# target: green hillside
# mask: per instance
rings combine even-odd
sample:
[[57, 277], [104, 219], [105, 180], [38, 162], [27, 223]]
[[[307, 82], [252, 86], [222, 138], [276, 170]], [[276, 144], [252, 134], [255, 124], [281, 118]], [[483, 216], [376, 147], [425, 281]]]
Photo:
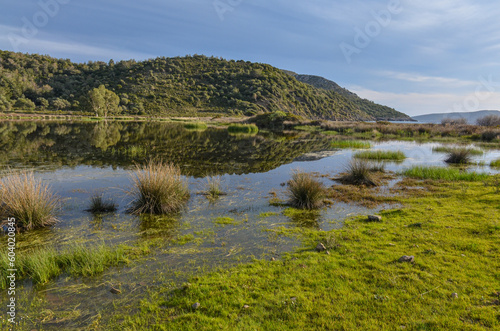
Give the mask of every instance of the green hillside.
[[229, 60], [198, 55], [172, 58], [159, 58], [138, 62], [133, 60], [107, 63], [102, 62], [74, 63], [69, 60], [57, 59], [47, 56], [0, 51], [0, 111], [91, 111], [89, 103], [89, 91], [102, 85], [117, 94], [120, 100], [119, 109], [122, 114], [190, 116], [219, 113], [223, 115], [250, 115], [265, 112], [283, 111], [309, 118], [341, 120], [369, 120], [377, 118], [388, 118], [383, 113], [374, 111], [379, 105], [373, 104], [373, 110], [358, 104], [347, 96], [333, 90], [319, 89], [304, 83], [278, 69], [266, 64]]

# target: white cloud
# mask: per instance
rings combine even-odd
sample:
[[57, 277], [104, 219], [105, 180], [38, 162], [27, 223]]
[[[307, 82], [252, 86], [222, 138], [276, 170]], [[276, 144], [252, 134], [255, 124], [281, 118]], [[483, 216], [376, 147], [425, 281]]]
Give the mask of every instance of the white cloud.
[[478, 83], [477, 81], [463, 80], [455, 78], [442, 77], [436, 76], [428, 76], [415, 73], [396, 72], [390, 71], [383, 71], [378, 73], [385, 77], [400, 80], [416, 83], [423, 84], [429, 84], [438, 85], [442, 86], [444, 84], [447, 88], [460, 87], [475, 87]]

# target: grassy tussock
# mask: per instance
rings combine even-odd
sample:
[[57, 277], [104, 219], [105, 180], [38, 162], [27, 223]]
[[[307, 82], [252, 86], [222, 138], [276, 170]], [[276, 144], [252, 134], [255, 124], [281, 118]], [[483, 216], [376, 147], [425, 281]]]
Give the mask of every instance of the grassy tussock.
[[232, 124], [228, 126], [228, 132], [233, 133], [245, 133], [250, 134], [257, 133], [259, 130], [257, 126], [253, 124], [245, 125], [247, 124]]
[[374, 151], [365, 151], [359, 152], [354, 155], [355, 158], [364, 159], [374, 160], [379, 161], [402, 161], [407, 158], [406, 157], [406, 156], [403, 152], [399, 151], [387, 151], [378, 150]]
[[181, 177], [180, 168], [171, 164], [160, 161], [149, 161], [149, 163], [143, 166], [136, 165], [136, 170], [132, 177], [134, 184], [132, 191], [130, 193], [134, 199], [129, 212], [136, 214], [148, 213], [149, 214], [165, 214], [181, 210], [190, 196], [187, 181]]
[[466, 164], [470, 163], [472, 158], [471, 152], [469, 149], [461, 148], [457, 148], [459, 149], [454, 149], [448, 152], [445, 162], [451, 164]]
[[332, 148], [361, 149], [368, 149], [372, 147], [370, 143], [365, 141], [353, 140], [336, 140], [338, 141], [333, 141], [329, 144]]
[[47, 184], [43, 184], [41, 180], [35, 178], [33, 172], [24, 172], [16, 173], [11, 171], [0, 182], [0, 196], [1, 200], [0, 211], [1, 218], [14, 217], [16, 220], [18, 229], [22, 231], [35, 229], [52, 225], [57, 222], [56, 216], [60, 209], [60, 199], [52, 192]]
[[435, 167], [415, 166], [411, 168], [404, 171], [403, 174], [408, 177], [420, 179], [445, 180], [448, 181], [481, 181], [486, 179], [489, 177], [488, 174], [483, 173], [469, 172], [465, 172], [455, 168]]
[[222, 181], [220, 176], [209, 176], [206, 181], [205, 186], [204, 194], [210, 199], [214, 200], [218, 198], [222, 195], [226, 195], [222, 188]]
[[288, 182], [287, 193], [289, 204], [294, 207], [301, 209], [314, 209], [319, 208], [323, 205], [326, 194], [323, 184], [314, 178], [311, 174], [300, 172], [294, 172], [292, 175], [292, 179]]
[[353, 159], [346, 167], [345, 174], [338, 178], [337, 180], [344, 184], [353, 185], [378, 186], [378, 184], [373, 177], [373, 172], [378, 171], [383, 171], [383, 167], [379, 168], [374, 167], [369, 163], [363, 160]]
[[103, 194], [96, 193], [91, 196], [89, 209], [85, 210], [92, 213], [104, 213], [113, 212], [117, 210], [117, 205], [113, 200], [109, 199], [106, 200], [103, 198]]
[[189, 123], [185, 123], [183, 127], [189, 130], [203, 130], [207, 129], [207, 124], [203, 122], [191, 122]]

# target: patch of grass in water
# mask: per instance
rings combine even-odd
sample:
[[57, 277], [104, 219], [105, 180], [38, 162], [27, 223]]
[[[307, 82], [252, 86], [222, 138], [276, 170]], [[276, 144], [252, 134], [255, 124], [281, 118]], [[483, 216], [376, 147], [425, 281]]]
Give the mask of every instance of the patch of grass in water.
[[444, 167], [437, 167], [417, 166], [413, 167], [403, 171], [403, 175], [408, 177], [420, 179], [444, 180], [449, 181], [481, 181], [486, 179], [490, 176], [485, 173], [468, 172], [462, 171], [460, 169]]
[[498, 160], [491, 161], [490, 166], [493, 167], [500, 167], [500, 159], [496, 159]]
[[401, 151], [387, 151], [377, 150], [375, 151], [365, 151], [359, 152], [354, 155], [355, 158], [366, 159], [380, 161], [395, 161], [400, 162], [406, 159], [406, 155]]
[[216, 219], [215, 217], [214, 223], [221, 225], [235, 225], [239, 223], [234, 219], [230, 217], [217, 217]]
[[102, 193], [96, 193], [91, 196], [89, 209], [85, 210], [92, 213], [106, 213], [113, 212], [117, 210], [117, 204], [111, 199], [109, 199], [105, 200]]
[[227, 127], [228, 132], [233, 133], [253, 134], [257, 134], [259, 130], [257, 126], [253, 124], [232, 124]]
[[265, 218], [273, 216], [275, 216], [280, 215], [276, 212], [262, 212], [264, 213], [260, 213], [259, 216], [261, 218]]
[[371, 143], [369, 142], [358, 140], [335, 140], [337, 141], [333, 141], [330, 143], [330, 147], [334, 148], [353, 149], [368, 149], [372, 147]]
[[292, 179], [288, 182], [287, 189], [288, 203], [292, 206], [301, 209], [317, 209], [324, 205], [325, 191], [324, 185], [312, 176], [311, 174], [297, 171], [292, 174]]
[[207, 124], [203, 122], [191, 122], [189, 123], [185, 123], [183, 127], [189, 130], [206, 130], [207, 128]]

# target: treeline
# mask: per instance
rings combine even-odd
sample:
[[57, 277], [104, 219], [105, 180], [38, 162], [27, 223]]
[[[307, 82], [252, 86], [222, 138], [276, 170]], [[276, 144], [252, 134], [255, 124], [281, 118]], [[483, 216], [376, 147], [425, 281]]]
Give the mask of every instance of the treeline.
[[282, 111], [309, 118], [316, 118], [342, 120], [368, 120], [377, 118], [366, 107], [362, 107], [336, 91], [319, 89], [301, 82], [282, 71], [269, 65], [242, 61], [227, 60], [199, 55], [171, 58], [162, 57], [139, 62], [133, 60], [107, 63], [103, 62], [74, 63], [69, 60], [57, 59], [47, 56], [0, 51], [0, 111], [61, 111], [92, 112], [96, 110], [91, 101], [92, 90], [104, 87], [118, 97], [118, 108], [113, 108], [113, 113], [121, 113], [134, 115], [193, 115], [201, 112], [220, 113], [227, 115], [251, 115], [264, 112]]

